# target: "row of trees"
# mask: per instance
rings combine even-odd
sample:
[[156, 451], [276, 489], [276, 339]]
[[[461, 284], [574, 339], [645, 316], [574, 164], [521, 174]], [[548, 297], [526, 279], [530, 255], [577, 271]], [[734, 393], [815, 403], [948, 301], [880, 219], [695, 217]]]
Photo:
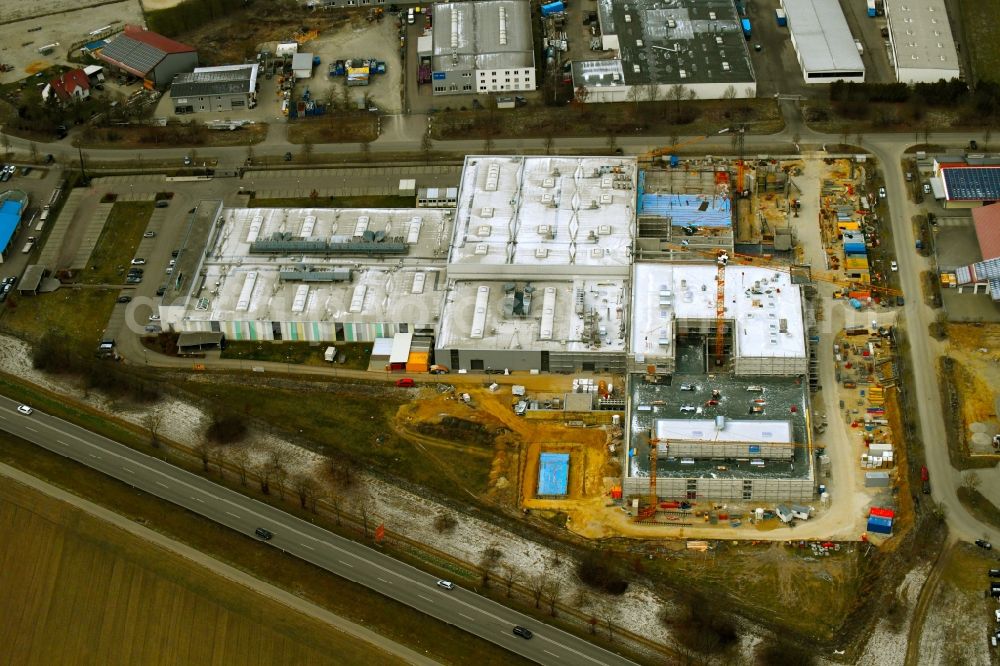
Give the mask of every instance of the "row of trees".
[[982, 122], [992, 122], [1000, 116], [1000, 84], [990, 81], [980, 81], [972, 88], [965, 82], [957, 79], [947, 80], [942, 79], [932, 83], [918, 83], [910, 85], [903, 83], [854, 83], [839, 81], [831, 83], [828, 97], [841, 114], [847, 117], [866, 117], [870, 110], [867, 103], [880, 103], [908, 104], [915, 119], [921, 119], [925, 107], [937, 107], [960, 108], [968, 118], [974, 117]]
[[82, 379], [87, 389], [99, 390], [114, 398], [128, 398], [140, 402], [148, 403], [159, 399], [162, 393], [157, 383], [128, 371], [117, 364], [100, 359], [93, 354], [86, 354], [81, 351], [78, 341], [56, 331], [50, 331], [45, 333], [33, 349], [32, 356], [33, 366], [37, 369], [55, 374], [72, 375]]

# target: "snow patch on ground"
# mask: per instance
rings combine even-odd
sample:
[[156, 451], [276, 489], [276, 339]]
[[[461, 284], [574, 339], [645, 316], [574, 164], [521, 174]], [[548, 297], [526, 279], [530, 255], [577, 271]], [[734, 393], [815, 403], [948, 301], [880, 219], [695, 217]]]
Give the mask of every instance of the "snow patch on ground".
[[[906, 605], [906, 617], [898, 632], [892, 630], [885, 619], [880, 620], [868, 641], [864, 651], [857, 662], [858, 666], [904, 666], [906, 658], [909, 628], [919, 595], [930, 571], [930, 564], [924, 564], [909, 571], [897, 590]], [[925, 631], [927, 626], [925, 621]]]
[[[656, 641], [668, 642], [668, 632], [659, 619], [663, 601], [651, 589], [632, 583], [624, 595], [612, 597], [595, 593], [576, 579], [575, 562], [545, 545], [525, 539], [487, 522], [457, 512], [378, 479], [359, 474], [359, 484], [366, 487], [374, 504], [373, 513], [392, 530], [472, 564], [479, 564], [487, 548], [495, 545], [503, 551], [502, 563], [517, 569], [520, 584], [542, 573], [561, 582], [560, 595], [562, 602], [576, 605], [602, 620], [602, 605], [611, 604], [615, 625]], [[189, 447], [200, 441], [209, 417], [199, 406], [169, 396], [149, 407], [112, 401], [95, 392], [87, 392], [76, 380], [46, 374], [32, 368], [30, 347], [18, 338], [0, 335], [0, 369], [53, 392], [67, 395], [94, 408], [143, 427], [148, 412], [155, 409], [162, 415], [159, 431], [161, 437]], [[247, 440], [252, 466], [266, 462], [273, 450], [278, 451], [290, 478], [300, 473], [312, 473], [321, 483], [324, 458], [278, 436], [254, 432]], [[452, 514], [458, 526], [449, 534], [438, 533], [433, 523], [439, 513]]]

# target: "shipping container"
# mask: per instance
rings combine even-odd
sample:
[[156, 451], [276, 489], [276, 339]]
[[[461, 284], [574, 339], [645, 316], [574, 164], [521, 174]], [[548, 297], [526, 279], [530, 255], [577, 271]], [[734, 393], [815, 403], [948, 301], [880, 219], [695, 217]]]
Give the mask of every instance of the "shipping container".
[[541, 13], [542, 17], [547, 17], [552, 15], [561, 13], [565, 11], [565, 3], [561, 0], [557, 0], [554, 2], [548, 3], [541, 6]]
[[872, 516], [868, 518], [867, 529], [868, 531], [874, 533], [890, 535], [892, 532], [892, 519], [876, 516]]
[[787, 20], [785, 11], [779, 8], [775, 10], [776, 22], [779, 27], [787, 27]]

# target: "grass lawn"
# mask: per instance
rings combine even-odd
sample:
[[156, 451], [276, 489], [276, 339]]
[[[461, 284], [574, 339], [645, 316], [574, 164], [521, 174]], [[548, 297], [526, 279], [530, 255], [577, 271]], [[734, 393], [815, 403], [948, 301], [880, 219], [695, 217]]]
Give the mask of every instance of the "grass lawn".
[[295, 144], [338, 143], [360, 143], [373, 141], [378, 138], [378, 119], [376, 114], [369, 112], [344, 113], [334, 110], [326, 115], [317, 117], [297, 119], [289, 122], [287, 132], [288, 142]]
[[336, 197], [335, 196], [323, 197], [275, 198], [262, 198], [250, 197], [247, 207], [282, 208], [413, 208], [416, 200], [411, 196], [385, 195], [364, 195], [362, 196]]
[[300, 365], [323, 366], [332, 365], [323, 359], [327, 346], [336, 345], [338, 356], [342, 353], [347, 357], [345, 363], [332, 364], [334, 367], [363, 370], [367, 368], [373, 344], [369, 343], [343, 343], [317, 344], [306, 342], [267, 343], [232, 341], [227, 340], [226, 349], [221, 353], [221, 358], [240, 359], [251, 361], [291, 362]]
[[85, 148], [99, 148], [129, 150], [140, 150], [145, 148], [182, 147], [225, 147], [254, 145], [263, 141], [267, 136], [268, 124], [258, 123], [235, 130], [216, 130], [200, 129], [194, 132], [188, 128], [171, 125], [166, 126], [93, 128], [83, 133], [75, 144]]
[[88, 262], [86, 270], [80, 274], [81, 282], [95, 284], [124, 283], [124, 276], [141, 240], [154, 208], [154, 202], [118, 202], [113, 205], [111, 212]]
[[[469, 655], [475, 655], [477, 664], [484, 666], [525, 663], [510, 653], [355, 584], [292, 557], [282, 556], [270, 548], [263, 548], [253, 539], [190, 513], [158, 498], [139, 492], [88, 468], [2, 433], [0, 437], [0, 461], [24, 470], [92, 501], [97, 502], [212, 556], [307, 599], [444, 663], [467, 663]], [[251, 607], [220, 588], [220, 581], [208, 579], [197, 590], [225, 607], [250, 616], [253, 620], [265, 623], [270, 631], [290, 634], [306, 646], [325, 643], [324, 650], [333, 663], [343, 663], [329, 636], [305, 636], [299, 632], [316, 632], [315, 628], [294, 628], [290, 611], [275, 615], [262, 613], [261, 607]], [[142, 560], [136, 554], [141, 566], [159, 569], [166, 578], [162, 553], [151, 561]], [[182, 615], [174, 612], [162, 623], [175, 626]], [[252, 627], [247, 625], [239, 634], [249, 641]], [[89, 537], [108, 548], [113, 547], [95, 534]], [[233, 659], [241, 663], [278, 663], [258, 660]], [[163, 662], [165, 656], [159, 652], [155, 657]], [[291, 660], [287, 663], [309, 663]]]
[[1000, 22], [1000, 2], [978, 2], [974, 0], [959, 0], [958, 4], [965, 36], [962, 42], [963, 47], [970, 49], [974, 80], [983, 80], [1000, 81], [1000, 43], [997, 39], [996, 30]]
[[54, 330], [65, 333], [87, 353], [94, 351], [108, 322], [118, 291], [106, 289], [75, 289], [63, 287], [53, 292], [30, 297], [8, 298], [0, 318], [0, 329], [30, 341], [38, 341], [46, 331]]
[[186, 382], [180, 387], [212, 404], [220, 406], [235, 414], [244, 414], [298, 439], [302, 445], [329, 453], [340, 452], [361, 463], [406, 480], [464, 500], [469, 498], [453, 479], [461, 479], [461, 484], [474, 493], [486, 491], [491, 462], [489, 457], [456, 455], [431, 456], [420, 446], [400, 438], [393, 433], [392, 424], [398, 408], [412, 397], [400, 389], [372, 385], [317, 382], [312, 390], [291, 390], [277, 386], [249, 384], [238, 378], [229, 378], [232, 386], [222, 382], [227, 378], [221, 377], [216, 383]]
[[1000, 509], [990, 501], [977, 490], [972, 490], [963, 486], [957, 489], [957, 495], [960, 501], [967, 510], [975, 516], [977, 520], [991, 525], [996, 528], [1000, 528]]

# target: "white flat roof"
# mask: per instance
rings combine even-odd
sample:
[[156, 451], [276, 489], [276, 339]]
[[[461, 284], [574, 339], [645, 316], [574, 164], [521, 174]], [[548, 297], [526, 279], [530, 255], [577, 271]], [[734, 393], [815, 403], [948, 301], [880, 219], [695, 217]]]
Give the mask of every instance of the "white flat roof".
[[[406, 265], [425, 264], [429, 261], [444, 261], [451, 236], [452, 211], [447, 209], [422, 208], [402, 209], [343, 209], [321, 208], [294, 209], [274, 208], [224, 209], [224, 226], [210, 255], [210, 261], [229, 261], [275, 263], [266, 256], [252, 257], [250, 253], [250, 240], [263, 240], [271, 237], [276, 233], [287, 233], [297, 238], [307, 239], [348, 240], [360, 231], [385, 232], [386, 237], [403, 237], [409, 245], [409, 253], [401, 256], [393, 255], [391, 261], [403, 260]], [[350, 265], [375, 262], [368, 259], [353, 257], [343, 257], [338, 260], [307, 256], [304, 261], [311, 264]]]
[[[505, 281], [465, 280], [452, 282], [442, 314], [436, 348], [509, 349], [523, 348], [529, 350], [607, 353], [624, 352], [623, 319], [626, 309], [626, 281], [615, 279], [593, 279], [579, 278], [571, 281], [532, 281], [531, 305], [528, 314], [507, 316], [505, 305]], [[526, 283], [516, 283], [516, 290], [522, 292]], [[594, 326], [588, 326], [588, 318], [594, 322]]]
[[710, 442], [789, 443], [793, 440], [790, 421], [769, 420], [735, 420], [725, 419], [723, 430], [717, 430], [715, 419], [656, 419], [655, 424], [655, 431], [657, 439]]
[[[958, 77], [959, 67], [957, 50], [951, 29], [944, 0], [886, 0], [884, 6], [890, 32], [890, 38], [895, 54], [897, 70], [948, 70]], [[913, 79], [912, 75], [900, 72], [900, 81], [905, 82], [924, 79]], [[940, 77], [925, 82], [934, 82]]]
[[467, 156], [463, 167], [449, 271], [451, 276], [471, 279], [484, 273], [539, 278], [554, 274], [573, 275], [583, 273], [627, 276], [635, 217], [636, 162], [634, 158], [586, 157]]
[[[740, 357], [805, 357], [804, 327], [800, 287], [792, 284], [789, 273], [767, 268], [730, 264], [726, 269], [725, 299], [727, 320], [734, 320], [735, 338], [734, 355]], [[654, 357], [674, 357], [673, 323], [678, 319], [712, 320], [716, 318], [716, 266], [712, 264], [637, 263], [634, 267], [631, 349], [633, 354]], [[664, 347], [660, 342], [664, 334], [670, 338], [670, 344]]]
[[808, 72], [864, 72], [864, 66], [843, 12], [839, 3], [826, 0], [780, 0], [786, 12], [788, 26], [804, 69]]

